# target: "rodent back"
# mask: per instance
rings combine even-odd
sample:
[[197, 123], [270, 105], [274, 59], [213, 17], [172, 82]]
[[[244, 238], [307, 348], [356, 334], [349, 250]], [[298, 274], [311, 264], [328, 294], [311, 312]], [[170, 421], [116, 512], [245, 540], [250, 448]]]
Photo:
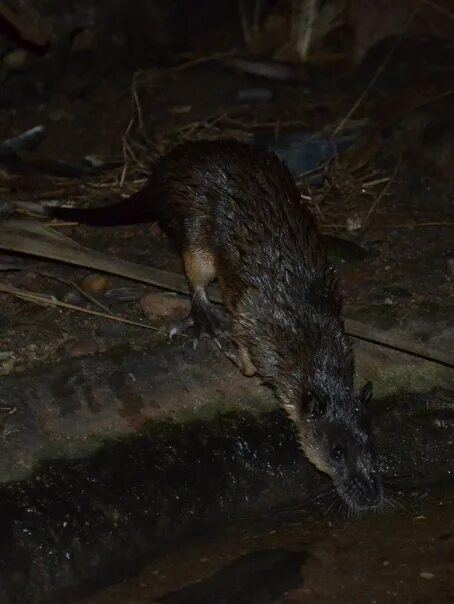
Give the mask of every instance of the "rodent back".
[[157, 201], [156, 210], [161, 227], [182, 247], [193, 246], [211, 250], [217, 257], [218, 269], [234, 289], [241, 283], [260, 288], [263, 295], [275, 296], [277, 288], [289, 304], [305, 300], [317, 307], [336, 313], [340, 308], [334, 275], [319, 241], [312, 215], [301, 201], [300, 194], [288, 169], [276, 156], [235, 141], [203, 141], [177, 146], [156, 163], [149, 185]]

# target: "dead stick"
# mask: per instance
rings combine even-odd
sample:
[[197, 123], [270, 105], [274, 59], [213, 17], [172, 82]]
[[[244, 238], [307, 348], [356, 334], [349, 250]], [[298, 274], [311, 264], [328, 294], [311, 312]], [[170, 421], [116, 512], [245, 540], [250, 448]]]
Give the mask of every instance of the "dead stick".
[[[183, 275], [151, 268], [118, 259], [114, 260], [108, 256], [82, 247], [70, 239], [53, 233], [48, 229], [43, 229], [36, 225], [28, 225], [14, 221], [3, 221], [4, 231], [1, 238], [4, 244], [10, 235], [9, 245], [3, 246], [7, 249], [48, 258], [82, 266], [125, 277], [139, 282], [151, 284], [164, 289], [188, 295], [188, 286]], [[440, 364], [454, 368], [454, 357], [448, 353], [382, 331], [350, 319], [346, 319], [345, 324], [347, 334], [353, 337], [369, 341], [375, 344], [393, 349]], [[209, 291], [210, 300], [218, 304], [223, 302], [220, 287], [214, 284]], [[34, 230], [41, 234], [41, 239], [34, 242], [29, 239]], [[81, 311], [79, 307], [60, 302], [56, 305]], [[102, 313], [85, 309], [81, 312], [101, 316], [106, 316]], [[51, 234], [54, 241], [45, 242], [43, 238], [46, 233]], [[122, 322], [145, 327], [145, 325], [124, 319]], [[120, 320], [113, 315], [105, 317], [114, 320]], [[23, 295], [22, 289], [15, 292]], [[78, 252], [72, 255], [68, 251]], [[44, 300], [48, 305], [49, 299]], [[6, 286], [2, 286], [4, 291]]]
[[383, 331], [357, 321], [346, 318], [344, 322], [346, 333], [352, 337], [401, 352], [449, 367], [454, 369], [454, 356], [448, 352], [443, 351], [432, 347], [409, 340], [402, 336]]
[[64, 308], [71, 310], [120, 322], [167, 334], [167, 331], [150, 325], [145, 323], [141, 323], [106, 313], [89, 309], [60, 301], [53, 297], [25, 290], [21, 290], [4, 284], [0, 284], [0, 293], [8, 294], [26, 301], [32, 302], [36, 304]]
[[422, 0], [418, 0], [410, 16], [401, 32], [390, 50], [383, 61], [378, 68], [373, 76], [360, 96], [345, 116], [334, 130], [332, 135], [335, 136], [340, 132], [346, 123], [353, 115], [372, 89], [381, 74], [382, 73], [400, 44], [414, 17], [420, 5]]
[[365, 226], [373, 212], [379, 204], [388, 191], [398, 172], [400, 168], [401, 162], [401, 157], [396, 166], [392, 175], [388, 180], [382, 190], [376, 198], [370, 207], [365, 218], [364, 222], [364, 226]]

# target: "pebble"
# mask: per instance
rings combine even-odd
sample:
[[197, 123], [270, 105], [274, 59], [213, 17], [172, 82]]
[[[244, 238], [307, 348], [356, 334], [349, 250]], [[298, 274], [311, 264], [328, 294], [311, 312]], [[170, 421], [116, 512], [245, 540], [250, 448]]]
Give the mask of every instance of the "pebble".
[[143, 311], [150, 318], [166, 318], [178, 316], [184, 317], [188, 314], [190, 307], [189, 300], [178, 296], [158, 293], [150, 293], [143, 297], [140, 304]]
[[83, 279], [79, 284], [80, 288], [87, 294], [97, 294], [104, 293], [108, 289], [110, 285], [110, 281], [108, 277], [103, 275], [94, 274], [90, 274]]
[[361, 217], [355, 216], [356, 217], [348, 218], [346, 222], [347, 229], [350, 233], [351, 232], [361, 229], [363, 225], [363, 221], [362, 221]]
[[66, 303], [79, 306], [85, 302], [86, 302], [86, 298], [79, 292], [78, 291], [73, 289], [66, 293], [63, 297], [63, 301]]
[[424, 571], [420, 573], [420, 577], [427, 580], [430, 580], [435, 578], [435, 576], [433, 573], [425, 571]]
[[20, 71], [25, 69], [27, 61], [28, 54], [26, 50], [20, 49], [15, 49], [5, 54], [2, 60], [4, 67], [9, 71]]
[[91, 355], [96, 353], [99, 349], [96, 341], [90, 338], [82, 338], [84, 337], [69, 341], [65, 345], [66, 351], [69, 357], [78, 357]]

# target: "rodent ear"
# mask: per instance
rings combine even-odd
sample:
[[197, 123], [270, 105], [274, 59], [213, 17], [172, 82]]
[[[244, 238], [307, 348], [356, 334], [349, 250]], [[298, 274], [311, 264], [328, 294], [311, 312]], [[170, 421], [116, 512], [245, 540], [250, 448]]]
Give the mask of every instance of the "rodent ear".
[[316, 419], [322, 416], [326, 412], [326, 407], [314, 394], [310, 392], [304, 397], [303, 404], [305, 416], [309, 419]]
[[373, 388], [372, 384], [369, 380], [362, 388], [359, 392], [358, 395], [360, 400], [363, 405], [367, 405], [371, 399], [373, 394]]

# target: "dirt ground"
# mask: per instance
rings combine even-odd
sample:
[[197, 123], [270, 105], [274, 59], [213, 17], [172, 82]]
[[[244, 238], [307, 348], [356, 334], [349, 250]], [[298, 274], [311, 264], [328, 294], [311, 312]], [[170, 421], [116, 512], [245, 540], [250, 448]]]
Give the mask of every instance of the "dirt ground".
[[[354, 150], [347, 163], [337, 163], [328, 170], [322, 188], [309, 190], [322, 231], [357, 243], [360, 256], [341, 246], [333, 254], [345, 294], [346, 314], [384, 327], [397, 326], [411, 331], [415, 338], [449, 349], [454, 336], [448, 322], [454, 308], [453, 235], [454, 224], [452, 167], [454, 159], [452, 73], [452, 48], [428, 46], [417, 40], [402, 44], [370, 93], [364, 99], [352, 118], [367, 120], [374, 134], [364, 147]], [[328, 130], [340, 122], [362, 94], [376, 67], [373, 61], [355, 72], [324, 66], [312, 70], [304, 83], [278, 83], [232, 71], [214, 60], [175, 70], [152, 71], [137, 88], [143, 124], [154, 154], [184, 139], [224, 136], [250, 137], [259, 132], [306, 127], [311, 131]], [[40, 105], [26, 103], [0, 108], [3, 138], [44, 122], [49, 130], [46, 139], [36, 152], [28, 154], [26, 163], [0, 169], [0, 189], [3, 199], [50, 200], [103, 203], [141, 187], [149, 165], [137, 120], [130, 131], [135, 161], [129, 156], [125, 185], [120, 187], [125, 154], [125, 134], [133, 114], [130, 89], [132, 73], [122, 72], [93, 84], [85, 95], [53, 94]], [[24, 370], [41, 363], [52, 363], [68, 356], [82, 356], [125, 344], [140, 348], [155, 335], [146, 330], [66, 310], [31, 304], [2, 294], [1, 328], [3, 361], [0, 370], [4, 374]], [[160, 320], [154, 306], [142, 303], [150, 288], [115, 276], [83, 284], [91, 271], [2, 252], [0, 256], [0, 267], [15, 262], [22, 270], [2, 272], [2, 282], [88, 308], [96, 308], [70, 284], [79, 284], [109, 311], [122, 317], [166, 326], [170, 319]], [[180, 263], [155, 225], [96, 229], [72, 225], [56, 225], [59, 231], [87, 246], [129, 260], [169, 270], [180, 270]], [[106, 175], [63, 178], [44, 174], [36, 162], [62, 160], [75, 162], [90, 154], [117, 158], [120, 166]], [[247, 104], [236, 100], [237, 90], [264, 88], [274, 94], [271, 100]], [[67, 282], [63, 283], [34, 272], [46, 272]]]
[[[453, 548], [453, 499], [445, 491], [441, 497], [436, 493], [416, 492], [393, 504], [403, 508], [374, 517], [343, 521], [338, 518], [330, 521], [302, 512], [283, 512], [247, 525], [238, 524], [225, 530], [217, 537], [204, 537], [186, 544], [154, 561], [133, 580], [112, 587], [83, 601], [83, 604], [162, 602], [178, 604], [221, 602], [228, 604], [238, 602], [258, 604], [314, 602], [325, 604], [345, 601], [354, 604], [386, 604], [395, 602], [447, 604], [454, 601]], [[297, 563], [292, 577], [290, 559], [279, 565], [276, 552], [300, 554], [305, 561]], [[270, 552], [274, 553], [274, 564], [268, 569]], [[237, 563], [227, 570], [233, 559]]]

